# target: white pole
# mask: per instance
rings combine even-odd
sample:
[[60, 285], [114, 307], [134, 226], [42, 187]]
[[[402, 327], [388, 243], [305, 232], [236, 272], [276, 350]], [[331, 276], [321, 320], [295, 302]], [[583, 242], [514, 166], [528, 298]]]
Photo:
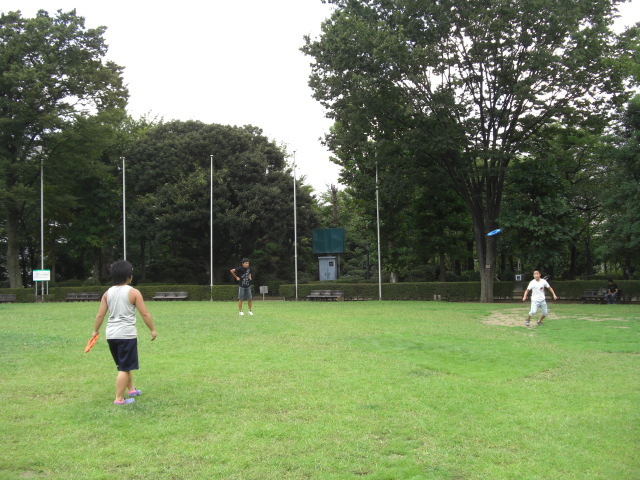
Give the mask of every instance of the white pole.
[[41, 269], [44, 270], [43, 247], [44, 228], [43, 226], [44, 222], [43, 217], [43, 161], [41, 157], [40, 182], [40, 208], [41, 212], [40, 225], [40, 247], [41, 265]]
[[293, 161], [293, 175], [294, 209], [294, 247], [295, 269], [295, 294], [296, 302], [298, 299], [298, 263], [297, 240], [297, 211], [296, 178], [296, 150], [293, 153], [294, 158]]
[[210, 302], [213, 298], [213, 155], [210, 155]]
[[126, 233], [126, 202], [125, 198], [126, 188], [125, 163], [125, 157], [121, 157], [122, 161], [122, 195], [123, 215], [122, 213], [123, 221], [123, 259], [126, 260], [127, 258]]
[[379, 287], [379, 300], [382, 300], [382, 286], [381, 253], [380, 228], [379, 196], [378, 175], [378, 164], [376, 159], [376, 200], [377, 222], [377, 239], [378, 257]]
[[42, 157], [40, 160], [40, 270], [44, 270], [44, 187], [44, 182], [42, 176], [44, 172]]
[[[40, 244], [41, 270], [44, 270], [44, 255], [43, 253], [44, 249], [43, 245], [44, 241], [44, 232], [43, 201], [43, 160], [41, 157], [40, 182]], [[44, 285], [45, 284], [41, 283], [41, 294], [44, 295]], [[36, 298], [37, 296], [37, 282], [36, 283]]]

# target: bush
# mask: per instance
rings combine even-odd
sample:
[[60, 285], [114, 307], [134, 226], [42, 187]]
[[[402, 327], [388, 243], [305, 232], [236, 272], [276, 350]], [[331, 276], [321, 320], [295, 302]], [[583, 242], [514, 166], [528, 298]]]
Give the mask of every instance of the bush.
[[437, 277], [437, 266], [430, 264], [426, 264], [424, 265], [420, 265], [409, 268], [405, 280], [409, 282], [432, 282], [436, 281]]
[[[449, 301], [480, 301], [480, 282], [403, 282], [394, 284], [388, 283], [382, 284], [383, 300], [413, 300], [427, 301], [438, 299]], [[189, 300], [200, 301], [207, 301], [211, 299], [218, 301], [232, 301], [237, 299], [237, 285], [214, 285], [212, 289], [207, 285], [153, 284], [142, 284], [137, 286], [146, 300], [151, 300], [156, 292], [169, 291], [188, 291]], [[303, 299], [313, 290], [344, 290], [346, 300], [355, 299], [379, 299], [378, 283], [354, 283], [346, 282], [317, 282], [298, 285], [298, 298]], [[578, 280], [574, 281], [550, 281], [550, 283], [561, 300], [579, 301], [585, 289], [598, 289], [606, 287], [606, 281], [598, 280]], [[65, 302], [67, 293], [85, 292], [103, 293], [110, 287], [106, 286], [56, 286], [49, 288], [49, 295], [45, 295], [45, 301]], [[494, 300], [519, 300], [528, 282], [494, 282]], [[616, 280], [617, 285], [622, 289], [626, 298], [636, 302], [640, 300], [640, 280]], [[290, 299], [295, 297], [295, 285], [282, 283], [281, 281], [274, 280], [267, 283], [270, 295], [277, 295]], [[7, 288], [0, 288], [0, 293], [16, 294], [16, 302], [36, 302], [34, 288], [11, 289]], [[259, 296], [259, 286], [254, 286], [254, 297]]]
[[299, 270], [298, 275], [298, 284], [305, 284], [314, 281], [314, 277], [310, 274], [306, 272], [300, 272]]
[[[280, 286], [286, 283], [285, 281], [272, 279], [267, 281], [263, 283], [268, 287], [268, 296], [280, 296], [279, 289], [280, 291]], [[259, 286], [256, 285], [254, 295], [259, 295]]]
[[[461, 281], [465, 281], [478, 282], [480, 281], [480, 272], [479, 272], [475, 270], [467, 270], [462, 272], [461, 277]], [[504, 277], [503, 280], [505, 280]], [[508, 278], [507, 281], [509, 280]]]
[[68, 279], [68, 280], [52, 283], [57, 287], [72, 287], [83, 286], [84, 284], [85, 283], [81, 280], [77, 279]]
[[234, 285], [215, 285], [212, 287], [208, 285], [181, 285], [175, 284], [173, 285], [158, 285], [150, 286], [142, 285], [138, 287], [145, 300], [151, 299], [155, 296], [157, 292], [174, 291], [184, 291], [188, 292], [188, 300], [199, 301], [205, 301], [212, 300], [216, 301], [233, 300], [237, 299], [238, 287]]
[[[382, 283], [382, 297], [386, 300], [411, 300], [430, 301], [438, 298], [448, 301], [480, 301], [480, 282], [427, 282], [417, 283], [406, 282], [402, 283]], [[298, 297], [303, 299], [313, 290], [335, 290], [339, 289], [344, 291], [346, 300], [359, 298], [378, 299], [378, 283], [361, 283], [357, 284], [330, 282], [318, 282], [310, 285], [299, 286]], [[579, 301], [585, 289], [603, 288], [607, 284], [601, 281], [559, 281], [550, 283], [561, 300]], [[521, 299], [528, 282], [517, 284], [511, 280], [504, 282], [494, 282], [494, 300], [517, 300]], [[616, 282], [627, 298], [640, 299], [640, 281], [621, 281]], [[286, 298], [295, 298], [295, 285], [281, 285], [280, 294]]]

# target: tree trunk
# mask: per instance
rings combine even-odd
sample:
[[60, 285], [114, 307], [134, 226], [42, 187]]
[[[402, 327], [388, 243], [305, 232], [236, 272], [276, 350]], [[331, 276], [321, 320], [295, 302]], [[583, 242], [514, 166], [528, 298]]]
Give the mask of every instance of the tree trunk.
[[584, 242], [585, 242], [585, 249], [586, 265], [585, 269], [587, 275], [593, 275], [594, 271], [593, 264], [593, 259], [591, 254], [590, 243], [590, 234], [591, 233], [587, 232]]
[[446, 270], [445, 253], [442, 251], [440, 251], [439, 256], [439, 267], [440, 271], [439, 280], [441, 282], [446, 282], [447, 280], [446, 274]]
[[625, 262], [623, 272], [623, 279], [628, 280], [630, 280], [633, 269], [631, 265], [631, 255], [627, 253], [625, 257]]
[[482, 268], [480, 272], [481, 284], [481, 296], [480, 301], [483, 303], [492, 303], [494, 295], [493, 294], [493, 268]]
[[19, 229], [19, 213], [9, 207], [6, 224], [7, 240], [7, 270], [10, 288], [22, 288], [24, 285], [22, 279], [20, 264], [20, 252]]
[[[494, 275], [495, 237], [485, 237], [482, 224], [474, 226], [476, 241], [476, 248], [478, 255], [478, 266], [480, 274], [481, 286], [480, 301], [483, 303], [492, 303], [494, 299]], [[476, 219], [474, 219], [474, 224], [476, 223]]]
[[[140, 240], [140, 263], [141, 261], [140, 270], [141, 272], [140, 279], [146, 280], [146, 267], [145, 254], [146, 240], [143, 236]], [[207, 270], [212, 269], [208, 263]], [[211, 276], [211, 272], [207, 272]]]
[[568, 275], [568, 280], [575, 280], [577, 273], [577, 265], [578, 253], [576, 245], [572, 243], [571, 247], [570, 260], [570, 265]]
[[335, 185], [331, 185], [330, 190], [332, 209], [332, 214], [334, 225], [340, 225], [340, 220], [338, 198], [338, 189]]
[[366, 253], [366, 263], [365, 278], [367, 282], [370, 280], [370, 252], [369, 247], [367, 244]]
[[467, 253], [468, 253], [466, 266], [468, 271], [472, 271], [475, 269], [474, 264], [475, 257], [474, 254], [473, 241], [469, 241], [468, 243], [467, 241]]

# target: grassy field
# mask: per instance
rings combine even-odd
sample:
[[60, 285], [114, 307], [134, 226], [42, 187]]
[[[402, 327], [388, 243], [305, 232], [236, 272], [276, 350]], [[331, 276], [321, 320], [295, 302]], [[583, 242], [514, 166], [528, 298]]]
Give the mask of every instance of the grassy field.
[[255, 302], [255, 316], [238, 317], [234, 302], [149, 302], [159, 335], [153, 344], [141, 319], [138, 323], [141, 369], [134, 374], [135, 383], [144, 393], [132, 406], [113, 406], [115, 370], [103, 335], [90, 354], [82, 353], [92, 329], [98, 303], [0, 305], [0, 479], [254, 479], [439, 479], [448, 480], [487, 479], [639, 479], [640, 471], [640, 308], [627, 305], [550, 305], [550, 314], [543, 327], [524, 328], [523, 321], [529, 304], [480, 304], [433, 302]]

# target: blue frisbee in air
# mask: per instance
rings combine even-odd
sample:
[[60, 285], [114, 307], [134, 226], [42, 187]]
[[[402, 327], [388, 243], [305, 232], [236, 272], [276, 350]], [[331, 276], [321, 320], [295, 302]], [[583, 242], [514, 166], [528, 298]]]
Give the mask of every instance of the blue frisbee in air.
[[501, 229], [496, 229], [486, 234], [486, 236], [494, 236], [500, 233], [501, 233]]

